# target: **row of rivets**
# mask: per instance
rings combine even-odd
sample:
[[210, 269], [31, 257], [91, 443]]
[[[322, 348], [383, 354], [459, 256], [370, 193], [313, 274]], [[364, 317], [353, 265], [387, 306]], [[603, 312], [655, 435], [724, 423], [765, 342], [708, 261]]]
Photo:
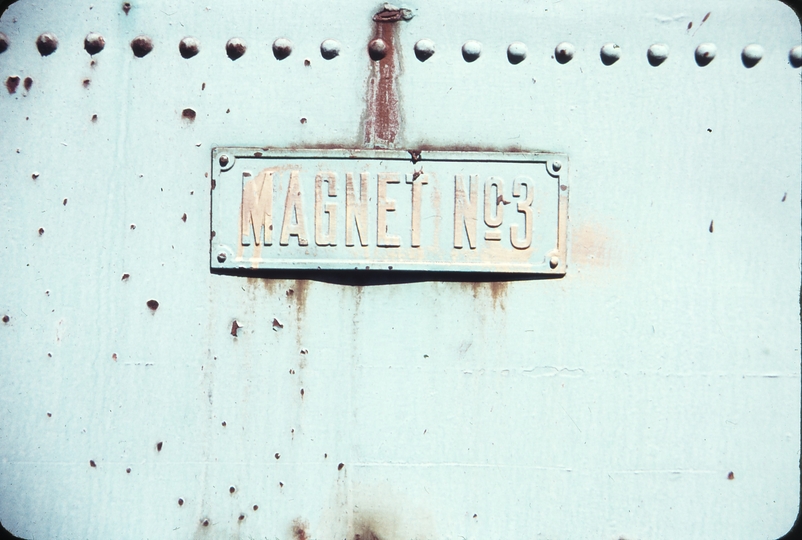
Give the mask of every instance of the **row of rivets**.
[[[765, 53], [763, 47], [757, 44], [749, 44], [742, 50], [741, 57], [743, 64], [747, 67], [754, 67], [763, 57]], [[59, 44], [57, 37], [51, 33], [43, 33], [36, 39], [36, 46], [42, 56], [47, 56], [55, 52]], [[711, 43], [702, 43], [695, 49], [695, 60], [699, 66], [706, 66], [716, 57], [717, 47]], [[657, 43], [647, 49], [647, 59], [651, 66], [659, 66], [668, 58], [669, 50], [667, 44]], [[610, 66], [621, 58], [621, 49], [616, 43], [607, 43], [600, 48], [600, 57], [603, 64]], [[482, 55], [482, 44], [474, 39], [464, 42], [461, 50], [465, 62], [475, 62]], [[130, 45], [134, 55], [141, 58], [153, 50], [154, 46], [151, 38], [143, 35], [133, 39]], [[105, 48], [105, 38], [98, 33], [92, 32], [84, 39], [84, 48], [91, 56], [99, 53]], [[554, 58], [563, 65], [573, 59], [576, 53], [575, 46], [567, 42], [561, 42], [554, 48]], [[507, 57], [510, 63], [517, 64], [524, 60], [528, 53], [526, 45], [521, 42], [512, 42], [507, 49]], [[188, 59], [198, 54], [200, 47], [199, 41], [193, 37], [185, 37], [178, 43], [181, 56]], [[435, 43], [429, 39], [421, 39], [414, 46], [415, 55], [421, 61], [425, 61], [435, 54]], [[287, 38], [278, 38], [272, 44], [273, 55], [280, 60], [289, 57], [293, 50], [293, 43]], [[235, 60], [244, 55], [247, 49], [246, 43], [240, 38], [232, 38], [226, 44], [226, 52], [230, 59]], [[369, 56], [375, 60], [382, 60], [389, 49], [387, 43], [380, 39], [373, 39], [368, 46]], [[330, 38], [321, 43], [320, 50], [322, 58], [329, 60], [338, 56], [340, 52], [340, 43]], [[795, 67], [802, 67], [802, 45], [797, 45], [789, 51], [789, 61]], [[0, 33], [0, 53], [6, 51], [10, 42], [5, 34]]]

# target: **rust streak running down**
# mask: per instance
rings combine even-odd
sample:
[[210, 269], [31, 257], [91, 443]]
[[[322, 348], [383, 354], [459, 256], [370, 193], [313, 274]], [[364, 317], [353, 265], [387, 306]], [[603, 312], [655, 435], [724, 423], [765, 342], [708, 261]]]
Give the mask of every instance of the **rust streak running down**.
[[397, 79], [400, 66], [400, 59], [396, 53], [401, 50], [397, 42], [397, 22], [403, 19], [402, 10], [392, 10], [384, 9], [374, 15], [373, 33], [369, 43], [381, 40], [385, 46], [378, 55], [372, 48], [368, 55], [370, 67], [366, 90], [366, 109], [363, 122], [364, 126], [364, 143], [367, 148], [394, 148], [400, 129], [401, 118]]

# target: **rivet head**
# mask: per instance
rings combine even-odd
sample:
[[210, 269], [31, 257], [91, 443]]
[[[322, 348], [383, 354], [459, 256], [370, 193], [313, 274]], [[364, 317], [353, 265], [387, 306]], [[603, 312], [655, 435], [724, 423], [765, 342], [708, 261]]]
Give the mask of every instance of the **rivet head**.
[[512, 64], [519, 64], [526, 58], [527, 54], [527, 48], [525, 44], [521, 42], [513, 42], [508, 46], [507, 53], [508, 61]]
[[273, 42], [272, 49], [274, 55], [277, 60], [281, 60], [285, 59], [291, 55], [293, 47], [292, 43], [289, 39], [283, 38], [278, 38]]
[[555, 256], [552, 256], [549, 261], [549, 264], [552, 269], [558, 268], [560, 261], [559, 257]]
[[555, 58], [560, 64], [564, 64], [570, 61], [574, 57], [575, 53], [575, 48], [573, 44], [566, 42], [560, 42], [555, 48]]
[[414, 50], [415, 54], [418, 60], [422, 62], [430, 58], [435, 52], [435, 45], [433, 41], [429, 39], [422, 39], [415, 43]]
[[469, 40], [463, 44], [462, 49], [462, 53], [464, 60], [468, 62], [472, 62], [476, 60], [480, 57], [482, 49], [482, 44], [475, 40]]
[[600, 56], [601, 60], [604, 65], [609, 66], [613, 64], [618, 61], [621, 57], [621, 48], [617, 44], [613, 43], [607, 43], [602, 46], [600, 52]]
[[327, 39], [322, 42], [320, 47], [321, 55], [324, 59], [330, 60], [336, 58], [340, 53], [341, 47], [339, 42], [333, 39]]
[[182, 57], [188, 59], [193, 57], [198, 54], [200, 48], [200, 44], [198, 40], [193, 37], [187, 36], [182, 39], [179, 44], [179, 51]]
[[42, 56], [47, 56], [55, 52], [58, 46], [58, 38], [53, 34], [48, 32], [42, 34], [38, 37], [36, 41], [36, 45], [38, 50]]
[[217, 259], [219, 263], [223, 263], [226, 261], [227, 257], [225, 253], [220, 253], [217, 255]]
[[764, 51], [763, 47], [757, 44], [750, 44], [744, 48], [741, 55], [744, 66], [748, 68], [751, 68], [757, 65], [764, 56]]
[[696, 48], [695, 53], [695, 59], [697, 64], [701, 67], [707, 66], [715, 57], [717, 52], [717, 48], [714, 44], [710, 43], [702, 43]]
[[244, 55], [247, 49], [245, 42], [240, 38], [230, 38], [226, 44], [226, 52], [229, 58], [233, 61], [238, 59]]
[[105, 46], [105, 41], [104, 37], [100, 34], [95, 32], [90, 32], [85, 38], [84, 43], [84, 47], [87, 53], [91, 55], [97, 54], [103, 50]]
[[656, 67], [662, 64], [668, 58], [669, 50], [668, 46], [665, 44], [659, 43], [651, 45], [647, 51], [647, 58], [649, 63], [654, 67]]
[[379, 61], [385, 57], [388, 51], [388, 45], [383, 39], [377, 38], [369, 42], [368, 48], [369, 56], [375, 61]]
[[10, 42], [8, 38], [4, 33], [0, 32], [0, 53], [1, 53], [5, 52], [8, 48], [10, 44]]
[[219, 163], [221, 167], [225, 167], [229, 164], [230, 160], [228, 156], [224, 154], [219, 157]]
[[562, 166], [561, 162], [556, 160], [552, 162], [552, 167], [553, 171], [557, 172], [557, 171], [561, 170]]
[[797, 45], [790, 50], [789, 55], [789, 60], [792, 66], [796, 68], [802, 67], [802, 45]]
[[130, 44], [133, 53], [136, 57], [141, 58], [147, 55], [153, 50], [154, 46], [151, 38], [144, 35], [140, 35], [133, 39]]

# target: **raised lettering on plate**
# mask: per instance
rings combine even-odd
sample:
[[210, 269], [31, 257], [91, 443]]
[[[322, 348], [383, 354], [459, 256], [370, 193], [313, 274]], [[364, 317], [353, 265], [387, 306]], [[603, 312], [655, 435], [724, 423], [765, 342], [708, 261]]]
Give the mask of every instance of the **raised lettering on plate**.
[[411, 247], [420, 247], [421, 223], [422, 186], [428, 183], [428, 175], [421, 172], [411, 174], [406, 174], [406, 184], [412, 184], [412, 196], [411, 241]]
[[[315, 180], [315, 241], [318, 246], [336, 246], [336, 240], [337, 205], [333, 202], [323, 203], [323, 190], [322, 185], [325, 181], [328, 186], [327, 194], [330, 199], [336, 196], [336, 185], [337, 173], [326, 171], [317, 174]], [[328, 227], [324, 230], [324, 222], [327, 216]]]
[[511, 242], [514, 248], [523, 250], [530, 247], [532, 240], [532, 234], [533, 212], [531, 206], [534, 199], [533, 182], [531, 178], [524, 176], [518, 176], [513, 183], [512, 195], [515, 199], [521, 197], [521, 186], [525, 186], [526, 196], [525, 200], [517, 202], [517, 208], [518, 212], [523, 213], [525, 218], [525, 223], [524, 227], [525, 233], [523, 240], [517, 238], [518, 232], [518, 225], [514, 224], [510, 226], [510, 236]]
[[[504, 203], [503, 192], [503, 179], [499, 177], [491, 176], [484, 185], [484, 221], [486, 225], [492, 229], [496, 229], [502, 224], [503, 218]], [[490, 230], [485, 232], [485, 240], [492, 241], [500, 241], [502, 237], [500, 230]]]
[[462, 174], [457, 174], [455, 177], [455, 199], [454, 222], [454, 247], [460, 249], [463, 247], [463, 228], [468, 237], [469, 244], [471, 249], [476, 249], [477, 207], [479, 175], [470, 175], [469, 180], [469, 187], [470, 197], [466, 196], [464, 185], [464, 178]]
[[368, 215], [368, 173], [364, 172], [360, 174], [360, 193], [358, 202], [355, 194], [353, 173], [346, 173], [346, 246], [354, 246], [353, 230], [352, 223], [356, 224], [356, 230], [359, 237], [360, 243], [363, 247], [368, 245], [367, 229]]
[[387, 199], [387, 184], [400, 184], [399, 173], [378, 172], [377, 221], [377, 246], [382, 247], [400, 247], [401, 243], [400, 236], [389, 234], [387, 222], [387, 212], [395, 212], [395, 199]]
[[280, 244], [285, 246], [289, 244], [289, 236], [296, 236], [298, 241], [299, 246], [308, 246], [308, 240], [304, 218], [301, 190], [298, 171], [290, 171], [290, 178], [285, 203], [285, 208], [280, 239]]
[[258, 245], [261, 240], [266, 247], [272, 245], [273, 170], [265, 169], [254, 178], [250, 179], [251, 173], [243, 172], [243, 185], [241, 207], [241, 246], [247, 246], [251, 244], [251, 232], [253, 232], [253, 241]]

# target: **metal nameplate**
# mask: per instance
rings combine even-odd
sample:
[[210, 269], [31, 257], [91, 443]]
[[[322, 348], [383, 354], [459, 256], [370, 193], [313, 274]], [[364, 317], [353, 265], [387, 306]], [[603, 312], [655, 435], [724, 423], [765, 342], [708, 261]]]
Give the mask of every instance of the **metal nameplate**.
[[241, 269], [395, 270], [516, 273], [561, 275], [565, 274], [568, 160], [566, 155], [522, 152], [458, 152], [432, 151], [412, 152], [368, 150], [273, 150], [253, 148], [214, 148], [212, 154], [212, 212], [211, 267], [215, 269]]

